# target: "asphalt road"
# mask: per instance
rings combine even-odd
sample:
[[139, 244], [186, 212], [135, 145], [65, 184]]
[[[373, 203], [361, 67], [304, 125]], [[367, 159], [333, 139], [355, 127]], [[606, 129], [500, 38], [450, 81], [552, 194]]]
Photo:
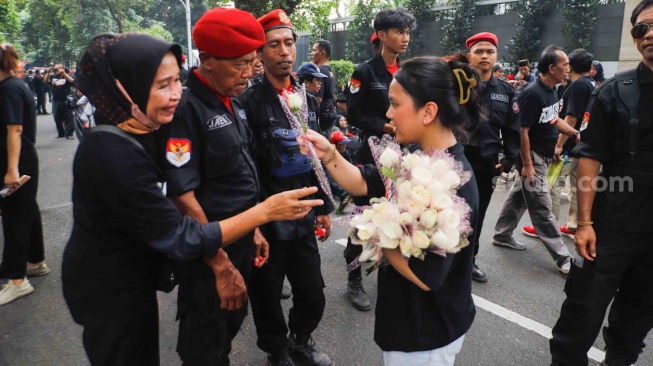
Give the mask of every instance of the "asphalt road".
[[[478, 259], [479, 265], [488, 273], [489, 283], [474, 284], [473, 293], [480, 298], [477, 302], [477, 317], [465, 340], [463, 348], [457, 359], [457, 365], [491, 366], [500, 365], [530, 366], [549, 365], [550, 361], [546, 331], [556, 323], [564, 296], [563, 290], [565, 277], [558, 272], [553, 261], [539, 240], [528, 238], [519, 233], [514, 236], [527, 245], [527, 250], [520, 252], [494, 247], [490, 244], [493, 227], [505, 196], [505, 192], [496, 192], [488, 211]], [[38, 144], [41, 172], [39, 199], [43, 218], [47, 263], [53, 271], [45, 277], [30, 279], [35, 288], [34, 294], [0, 308], [0, 366], [57, 365], [89, 365], [81, 344], [81, 327], [74, 323], [62, 298], [60, 274], [61, 256], [72, 226], [71, 203], [71, 164], [78, 142], [52, 138], [56, 135], [52, 116], [38, 116]], [[351, 307], [346, 296], [346, 274], [342, 254], [343, 246], [335, 241], [346, 237], [344, 225], [335, 225], [331, 238], [320, 246], [327, 304], [323, 320], [314, 334], [318, 347], [331, 355], [338, 366], [382, 365], [382, 354], [373, 340], [374, 311], [360, 312]], [[179, 365], [180, 361], [175, 351], [177, 326], [174, 320], [176, 293], [160, 294], [160, 341], [162, 365]], [[231, 359], [234, 366], [265, 365], [266, 355], [255, 346], [256, 336], [252, 319], [248, 316], [235, 343]], [[647, 346], [637, 365], [653, 365], [653, 334], [646, 339]], [[376, 278], [374, 273], [363, 281], [375, 303]], [[594, 346], [601, 351], [604, 344], [600, 335]], [[566, 244], [573, 250], [571, 239], [565, 239]], [[287, 310], [291, 300], [283, 300]], [[529, 224], [527, 214], [522, 223]]]

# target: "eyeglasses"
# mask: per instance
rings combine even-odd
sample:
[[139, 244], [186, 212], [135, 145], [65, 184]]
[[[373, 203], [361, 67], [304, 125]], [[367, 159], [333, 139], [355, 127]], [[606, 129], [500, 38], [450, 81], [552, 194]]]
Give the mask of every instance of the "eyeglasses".
[[651, 24], [653, 24], [653, 22], [651, 23], [642, 23], [634, 24], [636, 25], [631, 28], [631, 34], [633, 38], [638, 39], [642, 38], [649, 32]]

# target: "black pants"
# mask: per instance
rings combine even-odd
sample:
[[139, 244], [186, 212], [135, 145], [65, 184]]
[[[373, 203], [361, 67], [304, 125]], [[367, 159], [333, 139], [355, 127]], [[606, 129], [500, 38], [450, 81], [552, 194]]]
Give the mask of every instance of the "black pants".
[[37, 113], [41, 113], [42, 114], [47, 113], [45, 92], [38, 92], [36, 93], [37, 99]]
[[158, 307], [155, 289], [112, 289], [104, 287], [91, 288], [87, 287], [71, 287], [64, 278], [63, 284], [64, 296], [67, 304], [75, 321], [83, 327], [83, 344], [91, 365], [96, 366], [159, 366], [160, 361], [159, 350], [158, 317]]
[[[288, 328], [292, 333], [305, 334], [311, 334], [317, 327], [322, 317], [325, 308], [324, 283], [321, 272], [321, 261], [315, 236], [311, 235], [288, 241], [280, 241], [267, 236], [270, 246], [270, 256], [269, 263], [261, 267], [253, 269], [251, 284], [249, 288], [250, 301], [258, 338], [257, 345], [265, 352], [274, 353], [287, 346], [288, 338]], [[283, 283], [285, 275], [292, 286], [293, 306], [290, 310], [288, 326], [286, 324], [282, 307], [280, 302]]]
[[[248, 306], [246, 302], [240, 310], [228, 311], [221, 308], [221, 300], [216, 290], [215, 276], [211, 268], [201, 260], [181, 264], [177, 273], [180, 279], [178, 297], [178, 304], [179, 332], [177, 350], [185, 366], [200, 366], [204, 365], [219, 366], [229, 366], [229, 357], [232, 341], [236, 336], [247, 314]], [[247, 285], [251, 276], [253, 260], [253, 232], [224, 248], [234, 266], [239, 270]]]
[[[2, 220], [5, 243], [4, 247], [2, 264], [0, 266], [0, 279], [21, 279], [25, 277], [27, 263], [38, 263], [44, 261], [44, 246], [41, 216], [37, 200], [39, 177], [39, 165], [37, 151], [33, 148], [21, 150], [19, 165], [19, 174], [28, 175], [32, 178], [12, 195], [0, 199], [0, 209], [2, 213]], [[7, 172], [7, 158], [6, 154], [0, 154], [0, 172]]]
[[[597, 231], [596, 257], [593, 262], [587, 261], [580, 263], [576, 260], [572, 262], [572, 267], [565, 286], [566, 299], [563, 303], [560, 316], [553, 330], [553, 338], [549, 341], [552, 357], [563, 364], [572, 366], [588, 364], [587, 353], [593, 344], [601, 328], [608, 305], [614, 299], [608, 318], [609, 325], [603, 331], [607, 353], [607, 360], [621, 364], [634, 364], [643, 348], [646, 335], [653, 327], [653, 282], [650, 277], [653, 272], [653, 240], [650, 233], [633, 233]], [[595, 223], [595, 228], [602, 226]]]
[[483, 223], [494, 189], [495, 179], [500, 172], [495, 167], [498, 163], [496, 159], [491, 159], [483, 158], [480, 153], [470, 149], [466, 149], [465, 154], [472, 168], [476, 180], [479, 193], [479, 214], [477, 224], [473, 229], [477, 245], [474, 248], [474, 259], [478, 253], [480, 245], [480, 236], [482, 231]]
[[56, 99], [53, 103], [53, 115], [59, 137], [66, 137], [73, 136], [74, 130], [74, 126], [72, 123], [72, 110], [66, 106], [65, 101], [56, 101]]

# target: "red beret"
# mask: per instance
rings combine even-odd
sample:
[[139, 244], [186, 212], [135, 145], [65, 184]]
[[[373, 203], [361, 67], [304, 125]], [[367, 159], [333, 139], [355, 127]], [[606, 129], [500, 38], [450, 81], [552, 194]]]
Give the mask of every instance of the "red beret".
[[258, 49], [265, 43], [265, 35], [260, 25], [251, 13], [237, 9], [231, 8], [215, 8], [205, 13], [197, 22], [194, 28], [192, 36], [195, 44], [199, 50], [204, 51], [215, 57], [222, 58], [233, 58], [240, 57]]
[[293, 26], [289, 17], [283, 9], [277, 9], [272, 11], [258, 19], [258, 21], [263, 28], [265, 32], [275, 29], [280, 28], [286, 28], [290, 29], [294, 31]]
[[371, 36], [370, 43], [374, 44], [374, 43], [378, 38], [378, 36], [376, 32]]
[[466, 40], [466, 45], [467, 49], [471, 49], [472, 46], [477, 43], [482, 41], [486, 41], [491, 43], [496, 47], [498, 47], [498, 39], [496, 35], [492, 33], [486, 32], [482, 32], [473, 36]]

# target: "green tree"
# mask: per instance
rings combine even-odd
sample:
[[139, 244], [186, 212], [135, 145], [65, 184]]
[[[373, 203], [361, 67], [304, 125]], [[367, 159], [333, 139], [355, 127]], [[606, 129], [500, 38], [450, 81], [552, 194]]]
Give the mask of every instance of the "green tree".
[[570, 50], [581, 48], [590, 48], [591, 44], [591, 33], [594, 27], [597, 18], [595, 13], [596, 8], [601, 2], [601, 0], [565, 0], [565, 5], [562, 10], [562, 14], [565, 20], [563, 28], [563, 34], [565, 35], [566, 47]]
[[516, 35], [509, 41], [505, 47], [510, 54], [516, 59], [535, 59], [540, 48], [541, 40], [545, 24], [548, 20], [550, 15], [554, 9], [556, 0], [528, 0], [526, 1], [513, 3], [516, 11], [520, 19], [517, 28]]
[[352, 11], [354, 18], [349, 27], [349, 34], [347, 40], [346, 51], [347, 59], [355, 63], [364, 61], [373, 57], [373, 52], [369, 40], [374, 31], [372, 27], [375, 14], [378, 9], [374, 0], [358, 0]]
[[14, 37], [20, 32], [21, 26], [18, 16], [15, 0], [0, 0], [0, 41], [2, 42], [13, 41]]
[[435, 19], [435, 14], [432, 9], [436, 2], [436, 0], [409, 0], [404, 2], [406, 9], [416, 18], [416, 28], [412, 33], [407, 55], [411, 57], [423, 54], [425, 38], [425, 25]]
[[310, 32], [311, 38], [315, 40], [325, 39], [330, 30], [329, 16], [334, 8], [338, 6], [338, 0], [304, 0], [295, 10], [291, 17], [292, 22], [295, 28]]
[[444, 33], [441, 42], [442, 51], [446, 53], [451, 53], [466, 50], [465, 41], [471, 34], [471, 29], [475, 14], [475, 0], [452, 0], [448, 3], [453, 7], [454, 17], [443, 26]]
[[283, 9], [289, 16], [293, 14], [296, 9], [303, 0], [235, 0], [234, 4], [236, 8], [248, 11], [254, 14], [255, 16], [260, 17], [266, 14], [273, 9]]
[[341, 91], [348, 83], [354, 70], [354, 65], [351, 61], [345, 60], [331, 60], [329, 64], [330, 64], [333, 73], [336, 81], [338, 91]]

